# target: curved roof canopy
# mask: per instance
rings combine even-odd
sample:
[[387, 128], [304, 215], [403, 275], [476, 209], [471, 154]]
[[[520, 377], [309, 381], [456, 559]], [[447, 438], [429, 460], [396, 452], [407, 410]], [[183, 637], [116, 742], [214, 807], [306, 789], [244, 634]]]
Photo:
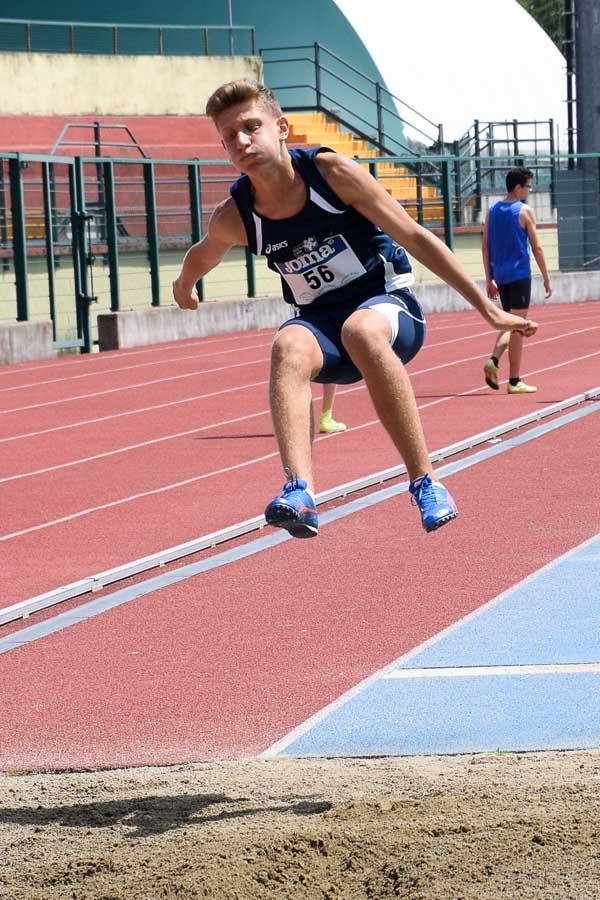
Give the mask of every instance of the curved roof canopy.
[[[417, 5], [407, 0], [379, 0], [372, 9], [362, 0], [334, 0], [364, 43], [391, 92], [437, 123], [442, 122], [446, 140], [458, 139], [476, 118], [487, 121], [510, 120], [545, 120], [552, 118], [559, 124], [561, 149], [565, 149], [566, 107], [565, 60], [551, 39], [516, 0], [423, 0]], [[406, 116], [406, 111], [398, 107], [399, 114]]]

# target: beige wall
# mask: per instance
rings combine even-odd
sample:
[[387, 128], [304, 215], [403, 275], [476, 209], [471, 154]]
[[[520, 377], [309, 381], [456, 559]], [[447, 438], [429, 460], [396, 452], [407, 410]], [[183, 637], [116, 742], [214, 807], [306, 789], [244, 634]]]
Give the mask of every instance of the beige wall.
[[32, 53], [4, 53], [0, 53], [0, 85], [10, 85], [10, 90], [2, 90], [1, 111], [3, 115], [132, 115], [203, 114], [207, 98], [219, 84], [241, 77], [262, 78], [262, 60], [257, 57], [124, 56]]

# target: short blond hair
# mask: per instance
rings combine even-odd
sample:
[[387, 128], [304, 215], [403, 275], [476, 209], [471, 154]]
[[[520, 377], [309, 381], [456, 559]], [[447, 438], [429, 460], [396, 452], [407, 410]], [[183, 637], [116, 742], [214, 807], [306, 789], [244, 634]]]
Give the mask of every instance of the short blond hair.
[[253, 79], [243, 78], [222, 85], [214, 91], [208, 99], [206, 106], [206, 115], [215, 121], [222, 112], [237, 104], [253, 100], [259, 102], [276, 117], [282, 116], [282, 112], [278, 100], [271, 89]]

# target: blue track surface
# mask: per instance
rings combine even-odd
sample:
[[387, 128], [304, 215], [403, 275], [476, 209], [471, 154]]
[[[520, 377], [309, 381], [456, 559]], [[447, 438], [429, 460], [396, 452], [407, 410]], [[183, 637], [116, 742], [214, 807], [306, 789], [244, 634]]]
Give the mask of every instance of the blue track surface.
[[[600, 747], [600, 534], [530, 577], [349, 693], [271, 750], [289, 757], [427, 754], [509, 750], [569, 749]], [[481, 667], [522, 667], [506, 672], [503, 668], [487, 671]]]

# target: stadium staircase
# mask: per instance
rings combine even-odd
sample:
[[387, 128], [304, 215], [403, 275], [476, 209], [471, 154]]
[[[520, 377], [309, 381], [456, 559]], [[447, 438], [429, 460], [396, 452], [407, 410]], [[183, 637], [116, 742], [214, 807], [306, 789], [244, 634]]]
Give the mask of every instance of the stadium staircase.
[[[337, 123], [329, 121], [324, 112], [284, 112], [290, 123], [289, 143], [293, 145], [316, 146], [325, 146], [349, 156], [364, 159], [372, 159], [376, 163], [380, 155], [367, 142], [346, 131], [343, 131]], [[391, 196], [402, 204], [413, 218], [417, 219], [417, 179], [406, 167], [390, 162], [378, 162], [376, 176], [378, 181]], [[442, 199], [435, 186], [423, 183], [422, 190], [423, 220], [428, 223], [434, 223], [443, 219], [444, 213]], [[364, 163], [365, 168], [370, 164]]]

